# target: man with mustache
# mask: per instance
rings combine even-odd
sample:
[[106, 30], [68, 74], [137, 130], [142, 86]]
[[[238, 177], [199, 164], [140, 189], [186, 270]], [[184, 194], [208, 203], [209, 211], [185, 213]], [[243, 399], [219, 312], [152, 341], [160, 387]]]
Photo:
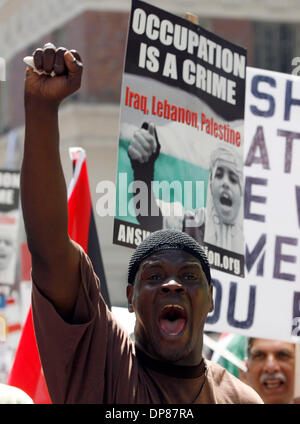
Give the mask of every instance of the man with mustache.
[[39, 73], [27, 68], [25, 87], [25, 109], [26, 123], [24, 155], [21, 176], [21, 189], [23, 213], [29, 248], [32, 256], [32, 307], [35, 332], [44, 373], [51, 398], [54, 403], [161, 404], [226, 403], [263, 403], [255, 391], [231, 375], [222, 367], [204, 360], [202, 356], [203, 330], [207, 314], [213, 310], [213, 290], [208, 261], [201, 246], [192, 238], [185, 233], [173, 230], [162, 230], [154, 233], [141, 243], [134, 252], [129, 264], [127, 294], [129, 311], [136, 313], [135, 344], [107, 308], [99, 290], [99, 282], [87, 254], [68, 237], [67, 193], [59, 153], [58, 107], [62, 100], [80, 88], [82, 64], [76, 53], [47, 45], [34, 53], [34, 63]]
[[253, 387], [262, 398], [266, 404], [285, 404], [293, 402], [294, 386], [295, 360], [295, 345], [291, 343], [281, 341], [256, 338], [249, 338], [247, 352], [248, 357], [246, 362], [247, 370], [243, 380]]

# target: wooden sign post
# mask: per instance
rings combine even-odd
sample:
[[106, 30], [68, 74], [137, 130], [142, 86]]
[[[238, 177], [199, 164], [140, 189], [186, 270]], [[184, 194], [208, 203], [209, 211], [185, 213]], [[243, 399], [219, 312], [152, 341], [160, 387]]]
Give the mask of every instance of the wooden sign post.
[[199, 24], [199, 20], [198, 16], [192, 13], [188, 12], [186, 12], [186, 19], [193, 23], [198, 25]]

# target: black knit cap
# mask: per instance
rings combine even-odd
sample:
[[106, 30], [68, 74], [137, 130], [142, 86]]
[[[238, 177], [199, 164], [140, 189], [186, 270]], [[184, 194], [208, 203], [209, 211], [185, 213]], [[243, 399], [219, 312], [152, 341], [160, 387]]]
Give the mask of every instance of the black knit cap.
[[211, 284], [211, 279], [209, 263], [206, 255], [203, 249], [198, 242], [186, 233], [181, 231], [166, 229], [168, 230], [160, 230], [153, 233], [144, 240], [136, 249], [132, 255], [129, 263], [128, 274], [128, 284], [134, 285], [135, 277], [140, 265], [142, 261], [155, 252], [169, 250], [173, 249], [182, 250], [191, 254], [200, 261], [204, 273], [205, 273], [208, 284]]

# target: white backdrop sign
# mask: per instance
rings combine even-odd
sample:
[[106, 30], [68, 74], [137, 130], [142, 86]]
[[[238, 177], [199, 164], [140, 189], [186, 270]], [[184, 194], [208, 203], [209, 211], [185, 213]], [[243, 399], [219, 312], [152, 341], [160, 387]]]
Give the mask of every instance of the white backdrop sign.
[[245, 264], [245, 279], [235, 278], [212, 269], [215, 286], [215, 310], [208, 318], [206, 330], [237, 333], [252, 336], [284, 340], [294, 342], [300, 341], [300, 165], [300, 77], [252, 68], [248, 68], [246, 82], [244, 168], [245, 182], [244, 198]]

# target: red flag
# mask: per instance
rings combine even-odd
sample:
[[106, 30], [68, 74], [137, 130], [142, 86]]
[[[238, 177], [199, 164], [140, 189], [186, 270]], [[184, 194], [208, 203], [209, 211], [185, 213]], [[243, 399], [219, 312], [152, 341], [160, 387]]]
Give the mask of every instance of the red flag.
[[93, 265], [94, 270], [101, 282], [101, 293], [109, 308], [111, 307], [102, 257], [96, 227], [92, 205], [88, 177], [85, 151], [81, 148], [70, 148], [70, 156], [73, 163], [74, 170], [73, 177], [69, 186], [68, 193], [69, 226], [68, 230], [71, 238], [82, 246], [85, 251], [89, 256]]
[[[10, 373], [8, 377], [7, 384], [20, 388], [29, 395], [36, 404], [47, 404], [51, 403], [41, 366], [37, 345], [34, 332], [31, 306], [30, 308], [25, 323], [23, 327], [17, 350], [16, 351], [13, 364]], [[26, 242], [21, 247], [21, 281], [30, 281], [31, 257]]]
[[7, 384], [20, 388], [29, 395], [36, 404], [41, 404], [39, 403], [47, 404], [51, 403], [41, 366], [39, 355], [34, 332], [31, 308], [30, 308], [21, 336], [15, 356], [13, 365], [7, 380]]
[[[73, 177], [68, 190], [68, 200], [69, 222], [68, 230], [71, 238], [83, 247], [84, 250], [89, 254], [95, 270], [101, 281], [101, 290], [104, 298], [110, 308], [110, 303], [97, 233], [92, 207], [87, 170], [85, 151], [80, 148], [71, 148], [70, 154], [74, 169]], [[16, 352], [13, 365], [8, 378], [7, 383], [23, 390], [33, 399], [34, 403], [51, 403], [41, 365], [34, 332], [31, 308], [30, 308], [27, 317]]]

